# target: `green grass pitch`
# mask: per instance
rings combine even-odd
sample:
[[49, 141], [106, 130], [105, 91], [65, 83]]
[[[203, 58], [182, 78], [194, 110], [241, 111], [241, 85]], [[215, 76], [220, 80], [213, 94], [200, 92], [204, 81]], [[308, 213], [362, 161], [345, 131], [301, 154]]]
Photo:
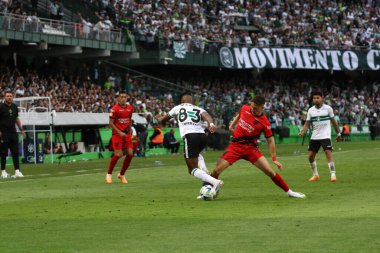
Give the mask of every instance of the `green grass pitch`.
[[[189, 176], [182, 156], [162, 156], [134, 159], [127, 175], [129, 185], [125, 186], [118, 182], [116, 176], [119, 167], [115, 168], [113, 185], [106, 185], [104, 181], [109, 159], [71, 163], [22, 166], [25, 179], [0, 179], [0, 252], [34, 252], [38, 253], [81, 252], [85, 253], [104, 252], [275, 252], [367, 253], [380, 251], [380, 242], [378, 238], [380, 231], [380, 142], [336, 142], [334, 153], [338, 182], [330, 183], [326, 159], [322, 152], [316, 156], [321, 179], [317, 182], [308, 182], [311, 172], [307, 160], [306, 147], [299, 144], [277, 145], [279, 161], [283, 163], [285, 169], [280, 174], [293, 190], [306, 193], [307, 199], [291, 199], [260, 171], [245, 161], [241, 161], [232, 166], [222, 175], [225, 185], [218, 199], [213, 201], [196, 200], [201, 184], [196, 178]], [[209, 151], [204, 154], [208, 168], [212, 169], [222, 151]], [[268, 146], [264, 145], [260, 148], [267, 154]], [[13, 167], [7, 167], [8, 172], [13, 172]]]

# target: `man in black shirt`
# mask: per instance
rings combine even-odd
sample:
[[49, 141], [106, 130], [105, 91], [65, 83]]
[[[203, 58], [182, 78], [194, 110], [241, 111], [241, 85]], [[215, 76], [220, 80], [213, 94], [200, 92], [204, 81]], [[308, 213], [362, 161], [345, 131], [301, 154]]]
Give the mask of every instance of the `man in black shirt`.
[[13, 103], [13, 93], [10, 91], [5, 91], [4, 102], [0, 106], [0, 143], [1, 165], [1, 178], [6, 178], [10, 177], [6, 170], [6, 160], [8, 153], [9, 148], [12, 155], [15, 172], [14, 177], [24, 177], [20, 170], [19, 156], [18, 145], [18, 134], [15, 127], [16, 123], [21, 132], [24, 137], [25, 133], [21, 122], [18, 116], [18, 110], [17, 105]]

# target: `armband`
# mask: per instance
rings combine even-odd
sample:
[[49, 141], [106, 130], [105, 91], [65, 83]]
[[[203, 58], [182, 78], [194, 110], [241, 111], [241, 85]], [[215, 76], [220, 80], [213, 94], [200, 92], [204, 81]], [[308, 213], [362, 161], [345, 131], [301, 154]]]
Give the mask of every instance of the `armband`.
[[272, 156], [272, 160], [273, 162], [276, 161], [277, 161], [277, 160], [276, 156]]

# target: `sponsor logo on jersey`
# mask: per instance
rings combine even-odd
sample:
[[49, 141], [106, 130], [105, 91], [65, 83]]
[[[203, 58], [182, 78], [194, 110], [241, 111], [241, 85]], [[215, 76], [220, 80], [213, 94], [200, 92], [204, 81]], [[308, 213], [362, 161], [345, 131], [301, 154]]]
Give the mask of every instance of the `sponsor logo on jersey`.
[[249, 133], [253, 132], [256, 129], [253, 127], [248, 123], [241, 119], [239, 121], [239, 125], [245, 130]]
[[130, 122], [129, 118], [121, 118], [117, 120], [122, 124], [128, 124]]

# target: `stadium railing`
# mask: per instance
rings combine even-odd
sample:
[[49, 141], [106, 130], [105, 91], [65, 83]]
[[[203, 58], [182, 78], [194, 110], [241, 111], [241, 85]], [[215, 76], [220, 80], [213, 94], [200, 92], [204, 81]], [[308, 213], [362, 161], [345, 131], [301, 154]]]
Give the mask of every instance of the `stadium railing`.
[[47, 19], [24, 15], [17, 15], [6, 13], [0, 13], [0, 25], [1, 29], [24, 32], [38, 33], [51, 35], [55, 35], [78, 38], [89, 39], [109, 42], [118, 43], [126, 43], [127, 39], [126, 32], [121, 29], [114, 29], [108, 30], [106, 29], [98, 30], [91, 27], [88, 34], [84, 33], [82, 23], [68, 22], [59, 20]]

